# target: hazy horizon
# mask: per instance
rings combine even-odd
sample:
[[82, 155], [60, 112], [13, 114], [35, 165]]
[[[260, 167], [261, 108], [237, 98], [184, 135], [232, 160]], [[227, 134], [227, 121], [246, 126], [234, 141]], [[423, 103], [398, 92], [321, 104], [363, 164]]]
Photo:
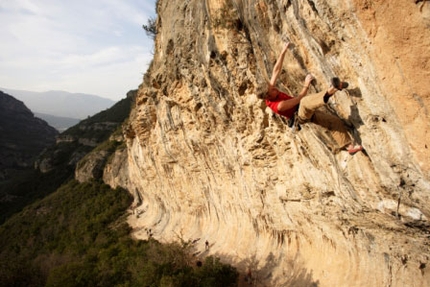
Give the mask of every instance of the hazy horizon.
[[[65, 91], [56, 91], [38, 92], [23, 90], [16, 90], [0, 87], [0, 90], [21, 101], [35, 114], [44, 114], [52, 116], [77, 119], [81, 120], [93, 115], [114, 105], [117, 101], [95, 95], [82, 93], [72, 93]], [[125, 94], [122, 99], [126, 97]]]
[[123, 1], [97, 0], [89, 2], [83, 0], [60, 2], [50, 0], [28, 1], [18, 0], [16, 1], [1, 1], [0, 6], [0, 37], [4, 40], [0, 48], [0, 85], [8, 89], [41, 92], [54, 90], [95, 95], [117, 101], [123, 98], [129, 90], [136, 89], [142, 81], [143, 75], [152, 59], [153, 40], [148, 37], [142, 27], [151, 18], [155, 18], [155, 1], [141, 1], [137, 0]]

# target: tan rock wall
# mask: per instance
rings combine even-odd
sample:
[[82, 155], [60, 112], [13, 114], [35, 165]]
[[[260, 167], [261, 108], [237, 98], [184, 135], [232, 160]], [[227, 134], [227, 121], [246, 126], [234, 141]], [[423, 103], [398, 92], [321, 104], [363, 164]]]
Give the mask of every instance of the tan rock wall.
[[427, 1], [355, 1], [356, 11], [361, 24], [368, 37], [369, 44], [367, 49], [374, 65], [382, 94], [391, 104], [412, 149], [415, 159], [428, 177], [430, 169], [430, 149], [429, 140], [430, 120], [429, 116], [430, 96], [430, 5]]
[[[172, 1], [158, 0], [158, 34], [156, 39], [154, 60], [140, 88], [135, 109], [129, 125], [124, 130], [127, 137], [128, 159], [121, 169], [106, 167], [104, 179], [112, 185], [123, 185], [136, 195], [134, 214], [129, 219], [137, 238], [147, 238], [150, 228], [153, 236], [162, 241], [198, 239], [195, 250], [201, 255], [216, 254], [237, 265], [241, 270], [251, 269], [257, 286], [425, 286], [430, 284], [428, 267], [429, 245], [428, 231], [430, 211], [428, 203], [430, 189], [428, 150], [428, 87], [424, 79], [428, 74], [428, 19], [414, 1], [288, 1], [224, 1], [205, 0]], [[254, 95], [255, 88], [271, 71], [283, 44], [282, 35], [287, 35], [296, 46], [286, 57], [279, 86], [291, 94], [297, 93], [307, 72], [312, 72], [317, 79], [310, 92], [326, 89], [331, 77], [337, 75], [348, 80], [351, 86], [347, 92], [338, 92], [329, 105], [358, 131], [354, 134], [363, 142], [367, 152], [351, 156], [344, 152], [335, 153], [330, 149], [332, 142], [324, 130], [309, 123], [299, 132], [294, 132], [278, 117], [273, 115]], [[397, 32], [417, 30], [421, 35], [411, 35], [399, 45]], [[400, 29], [394, 19], [407, 17], [415, 20], [401, 22], [408, 28]], [[204, 240], [210, 241], [210, 249], [205, 251]], [[420, 62], [420, 75], [413, 75]]]

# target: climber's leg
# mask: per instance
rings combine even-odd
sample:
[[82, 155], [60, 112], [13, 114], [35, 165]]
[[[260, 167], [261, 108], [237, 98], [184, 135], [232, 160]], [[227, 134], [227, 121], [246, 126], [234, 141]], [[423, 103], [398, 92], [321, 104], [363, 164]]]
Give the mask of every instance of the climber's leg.
[[335, 116], [321, 111], [316, 111], [312, 120], [312, 122], [328, 129], [333, 137], [337, 144], [339, 149], [343, 149], [344, 148], [348, 149], [352, 144], [352, 140], [342, 120]]
[[348, 82], [341, 82], [339, 78], [332, 78], [331, 85], [326, 91], [304, 97], [300, 103], [298, 114], [299, 122], [303, 123], [311, 121], [319, 125], [328, 129], [340, 149], [344, 148], [351, 154], [352, 154], [363, 149], [361, 145], [355, 145], [352, 138], [348, 132], [344, 124], [341, 119], [333, 115], [316, 110], [327, 103], [330, 97], [334, 95], [337, 91], [348, 87]]
[[319, 93], [306, 96], [301, 100], [298, 112], [298, 117], [301, 122], [305, 122], [310, 121], [312, 117], [317, 109], [325, 104], [324, 99], [324, 97], [326, 93], [326, 91], [324, 91]]
[[334, 95], [337, 91], [348, 87], [349, 84], [340, 80], [340, 79], [336, 77], [331, 79], [331, 86], [325, 91], [315, 94], [304, 97], [300, 102], [300, 105], [298, 113], [299, 119], [302, 122], [310, 121], [313, 115], [317, 109], [327, 103], [330, 97]]

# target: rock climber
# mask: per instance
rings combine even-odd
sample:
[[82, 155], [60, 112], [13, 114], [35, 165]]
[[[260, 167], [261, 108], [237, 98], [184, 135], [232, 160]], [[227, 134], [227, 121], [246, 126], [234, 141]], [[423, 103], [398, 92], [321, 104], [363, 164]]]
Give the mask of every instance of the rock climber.
[[278, 77], [281, 73], [285, 55], [291, 43], [287, 42], [277, 60], [272, 72], [272, 76], [268, 85], [263, 85], [258, 88], [257, 97], [265, 100], [267, 106], [277, 113], [291, 120], [297, 111], [298, 122], [301, 124], [312, 122], [328, 129], [340, 149], [346, 149], [351, 155], [364, 149], [361, 145], [357, 144], [348, 132], [344, 124], [341, 119], [335, 116], [319, 110], [318, 109], [326, 104], [331, 96], [332, 96], [338, 91], [347, 88], [349, 84], [336, 77], [331, 79], [331, 86], [325, 91], [306, 96], [310, 85], [315, 78], [310, 74], [306, 76], [302, 90], [297, 97], [290, 96], [282, 92], [276, 88], [276, 84]]

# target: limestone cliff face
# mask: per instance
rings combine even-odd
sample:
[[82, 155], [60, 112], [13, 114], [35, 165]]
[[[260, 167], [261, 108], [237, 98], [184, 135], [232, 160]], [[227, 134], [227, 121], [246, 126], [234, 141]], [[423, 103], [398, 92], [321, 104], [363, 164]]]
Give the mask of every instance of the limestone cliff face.
[[[410, 0], [380, 1], [355, 0], [341, 1], [315, 1], [199, 0], [175, 1], [159, 0], [157, 6], [158, 18], [154, 60], [140, 88], [129, 125], [124, 128], [128, 152], [120, 151], [105, 169], [104, 180], [114, 186], [121, 185], [135, 194], [138, 214], [129, 217], [137, 238], [146, 238], [149, 227], [155, 238], [165, 241], [197, 239], [196, 249], [204, 254], [216, 254], [244, 270], [251, 269], [257, 286], [430, 286], [429, 255], [430, 180], [429, 125], [430, 86], [428, 82], [430, 67], [430, 3]], [[332, 141], [323, 129], [312, 124], [304, 125], [301, 131], [293, 132], [279, 116], [274, 116], [254, 94], [256, 86], [268, 77], [283, 45], [282, 38], [285, 34], [296, 46], [287, 54], [278, 86], [291, 94], [297, 94], [307, 72], [312, 72], [317, 80], [309, 93], [325, 90], [334, 74], [350, 82], [350, 89], [336, 94], [330, 103], [330, 110], [336, 111], [354, 131], [354, 136], [362, 142], [367, 151], [353, 156], [332, 150]], [[210, 249], [205, 251], [204, 241], [209, 241]]]

